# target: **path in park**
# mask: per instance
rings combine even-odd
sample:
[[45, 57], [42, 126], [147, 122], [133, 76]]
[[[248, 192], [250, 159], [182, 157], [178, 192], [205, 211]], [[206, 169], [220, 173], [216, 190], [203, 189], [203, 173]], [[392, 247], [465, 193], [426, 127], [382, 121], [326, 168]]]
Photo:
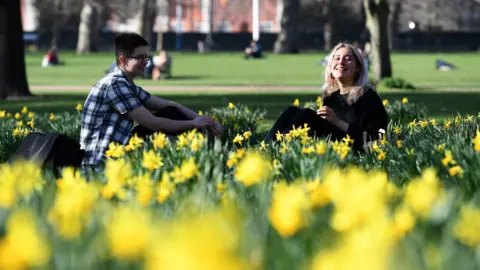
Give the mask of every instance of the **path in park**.
[[[258, 91], [289, 92], [297, 90], [308, 91], [320, 91], [322, 86], [287, 86], [277, 85], [279, 86], [271, 85], [262, 86], [256, 85], [239, 85], [237, 86], [229, 85], [161, 85], [149, 86], [142, 86], [147, 90], [153, 92], [175, 92], [177, 91], [188, 92], [251, 92]], [[82, 92], [89, 91], [92, 86], [80, 85], [30, 85], [30, 90], [34, 91], [55, 92]]]
[[[166, 92], [170, 93], [175, 92], [189, 92], [208, 93], [216, 92], [220, 93], [225, 92], [281, 92], [304, 91], [314, 92], [321, 91], [321, 86], [303, 85], [305, 86], [299, 85], [149, 85], [143, 87], [151, 92]], [[84, 85], [30, 85], [30, 90], [34, 91], [49, 92], [88, 92], [92, 86]], [[425, 90], [448, 91], [473, 91], [477, 92], [480, 91], [480, 86], [442, 86], [440, 87], [419, 87], [420, 89]]]

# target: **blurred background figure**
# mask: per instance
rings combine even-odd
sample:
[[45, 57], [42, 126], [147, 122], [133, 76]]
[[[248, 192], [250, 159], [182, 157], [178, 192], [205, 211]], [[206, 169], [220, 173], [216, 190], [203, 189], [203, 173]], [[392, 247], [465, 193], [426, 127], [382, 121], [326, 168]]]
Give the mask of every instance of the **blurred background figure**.
[[43, 66], [41, 67], [46, 67], [59, 65], [63, 64], [63, 63], [59, 61], [58, 52], [57, 54], [57, 49], [54, 45], [44, 56], [41, 65]]
[[264, 57], [261, 45], [256, 41], [254, 40], [252, 40], [250, 44], [250, 46], [245, 49], [245, 59], [256, 58], [262, 58]]
[[436, 66], [437, 70], [442, 71], [449, 71], [454, 70], [457, 68], [451, 63], [449, 63], [442, 59], [437, 59], [436, 62]]
[[170, 78], [171, 76], [171, 71], [172, 57], [167, 54], [166, 50], [162, 50], [158, 56], [154, 56], [152, 59], [151, 63], [152, 65], [153, 63], [151, 76], [153, 80], [157, 80], [161, 79]]

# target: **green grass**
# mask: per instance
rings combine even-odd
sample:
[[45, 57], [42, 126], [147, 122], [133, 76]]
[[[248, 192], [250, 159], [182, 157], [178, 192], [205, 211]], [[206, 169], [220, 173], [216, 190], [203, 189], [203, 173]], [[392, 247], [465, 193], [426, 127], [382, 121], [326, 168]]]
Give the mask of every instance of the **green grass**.
[[[236, 94], [206, 94], [202, 95], [196, 94], [179, 94], [157, 95], [163, 98], [175, 101], [195, 110], [204, 110], [214, 107], [221, 107], [226, 106], [229, 102], [245, 104], [253, 108], [259, 108], [267, 110], [266, 120], [273, 121], [280, 114], [283, 109], [292, 104], [293, 100], [297, 98], [303, 103], [309, 101], [315, 101], [318, 94], [312, 93], [297, 92], [295, 93], [267, 93], [259, 95], [254, 93]], [[380, 94], [383, 99], [398, 100], [408, 96], [410, 102], [426, 104], [428, 111], [428, 116], [432, 118], [443, 118], [447, 116], [455, 115], [457, 112], [462, 114], [475, 114], [480, 111], [478, 104], [480, 104], [480, 96], [476, 93], [470, 92], [425, 91], [419, 92], [383, 92]], [[42, 98], [31, 100], [18, 100], [0, 101], [0, 110], [6, 110], [12, 112], [18, 111], [24, 106], [28, 106], [31, 110], [39, 112], [52, 112], [73, 111], [77, 103], [83, 104], [87, 94], [77, 94], [71, 93], [65, 94], [46, 95]]]
[[[134, 263], [122, 261], [122, 255], [115, 258], [106, 236], [113, 235], [116, 243], [125, 248], [124, 242], [132, 243], [133, 251], [146, 260], [162, 258], [161, 263], [173, 265], [180, 259], [203, 268], [198, 262], [218, 262], [219, 257], [244, 259], [257, 268], [260, 264], [266, 269], [299, 269], [309, 264], [318, 254], [331, 255], [326, 262], [339, 264], [350, 263], [354, 267], [366, 262], [374, 266], [383, 261], [395, 269], [472, 269], [478, 266], [474, 248], [467, 247], [467, 238], [473, 238], [475, 215], [463, 215], [459, 208], [471, 204], [478, 209], [479, 169], [480, 156], [472, 144], [480, 118], [453, 121], [449, 129], [429, 123], [426, 127], [401, 124], [400, 133], [395, 134], [391, 125], [387, 131], [387, 142], [359, 156], [349, 153], [343, 158], [330, 144], [324, 153], [306, 154], [303, 149], [317, 144], [316, 140], [303, 145], [298, 138], [286, 143], [288, 149], [284, 153], [282, 144], [268, 144], [265, 156], [278, 162], [276, 167], [253, 160], [253, 170], [239, 169], [243, 162], [230, 168], [224, 165], [238, 147], [258, 151], [256, 144], [264, 137], [258, 129], [242, 145], [220, 144], [214, 147], [204, 146], [198, 153], [188, 145], [179, 148], [174, 143], [158, 151], [165, 162], [163, 167], [153, 171], [151, 178], [139, 160], [143, 150], [152, 149], [152, 142], [148, 140], [138, 149], [127, 152], [125, 159], [131, 167], [132, 175], [147, 175], [147, 185], [141, 189], [142, 180], [124, 187], [127, 194], [124, 201], [117, 195], [112, 198], [94, 197], [109, 177], [100, 174], [90, 192], [82, 180], [75, 181], [66, 174], [69, 184], [57, 191], [56, 182], [49, 170], [41, 180], [31, 170], [5, 167], [2, 191], [15, 199], [11, 209], [29, 209], [35, 216], [31, 219], [22, 219], [26, 228], [33, 224], [41, 229], [52, 252], [43, 263], [45, 268], [140, 269], [143, 259]], [[430, 117], [441, 118], [457, 114], [475, 114], [479, 111], [480, 95], [470, 90], [479, 85], [472, 63], [479, 56], [458, 55], [460, 70], [452, 73], [418, 72], [431, 64], [421, 61], [426, 55], [404, 55], [404, 72], [414, 84], [464, 86], [466, 91], [380, 91], [381, 97], [393, 101], [408, 96], [410, 102], [426, 104]], [[178, 55], [186, 61], [181, 76], [193, 76], [195, 69], [205, 78], [159, 82], [141, 82], [141, 84], [164, 83], [220, 84], [229, 81], [260, 83], [316, 85], [319, 67], [305, 67], [298, 63], [309, 59], [314, 63], [319, 57], [304, 54], [297, 58], [275, 56], [264, 62], [224, 63], [225, 69], [199, 68], [194, 60], [203, 57], [209, 61], [221, 61], [210, 56], [192, 56]], [[309, 91], [254, 93], [225, 93], [162, 93], [161, 97], [179, 102], [195, 110], [226, 106], [230, 102], [267, 110], [266, 119], [271, 122], [297, 97], [301, 102], [314, 101], [319, 93]], [[84, 103], [87, 92], [45, 93], [35, 99], [0, 101], [0, 110], [17, 111], [26, 106], [38, 114], [35, 119], [35, 127], [62, 133], [78, 133], [80, 120], [74, 110], [76, 103]], [[87, 57], [67, 58], [68, 66], [52, 69], [33, 67], [29, 56], [29, 84], [90, 85], [100, 76], [103, 66], [90, 64]], [[128, 228], [132, 219], [142, 224], [142, 216], [126, 215], [122, 220], [111, 219], [117, 205], [135, 205], [146, 186], [154, 196], [145, 208], [155, 218], [136, 234], [124, 234], [124, 230], [111, 228]], [[309, 193], [288, 192], [278, 196], [273, 188], [275, 182], [294, 179], [304, 182], [321, 178], [316, 199], [327, 199], [326, 205], [297, 210], [301, 196], [310, 197]], [[185, 182], [174, 181], [174, 190], [164, 202], [156, 202], [156, 187], [162, 174], [172, 172], [191, 157], [198, 167], [198, 173]], [[0, 120], [3, 132], [0, 137], [0, 153], [8, 158], [21, 139], [11, 134], [18, 122], [10, 118]], [[222, 202], [232, 202], [242, 208], [244, 216], [240, 216], [231, 227], [226, 217], [218, 220], [203, 214]], [[363, 175], [358, 172], [330, 176], [325, 168], [357, 165], [366, 170], [382, 168], [392, 185], [381, 182], [385, 179], [377, 175]], [[7, 219], [12, 217], [9, 210], [0, 214], [0, 230], [14, 243], [32, 246], [35, 234], [26, 237], [22, 230], [16, 233], [6, 230]], [[228, 135], [234, 136], [238, 130], [246, 130], [260, 118], [244, 112], [238, 117], [233, 110], [226, 109], [225, 117], [237, 130]], [[272, 169], [276, 172], [260, 179], [264, 182], [246, 188], [242, 172], [255, 171], [265, 172]], [[293, 223], [294, 235], [287, 238], [283, 229], [292, 227], [288, 220], [274, 217], [286, 214], [306, 219], [305, 228]], [[415, 222], [408, 229], [408, 218], [402, 218], [399, 225], [390, 215], [402, 209], [402, 205], [411, 208]], [[155, 239], [172, 228], [188, 234], [175, 238], [166, 237], [164, 242], [151, 241], [143, 248], [140, 239]], [[349, 226], [347, 222], [332, 222], [338, 213], [363, 219], [353, 219], [352, 227], [341, 231], [332, 224]], [[76, 225], [80, 230], [73, 240], [62, 239], [65, 224]], [[438, 147], [443, 144], [451, 153], [456, 162], [445, 166], [443, 160], [445, 153]], [[399, 241], [386, 241], [392, 229], [405, 229]], [[177, 224], [178, 218], [191, 217], [189, 213], [197, 213], [200, 220], [212, 223], [195, 223], [189, 219]], [[424, 168], [434, 168], [439, 179], [426, 175], [415, 179]], [[192, 243], [208, 243], [200, 259]], [[48, 115], [40, 112], [62, 112], [55, 121], [48, 120]], [[452, 227], [459, 223], [467, 234], [458, 235]], [[158, 243], [168, 244], [174, 241], [175, 249], [160, 249]], [[291, 67], [291, 77], [278, 63], [283, 62]], [[391, 190], [395, 186], [406, 188], [399, 193], [378, 191]], [[345, 252], [335, 253], [337, 240], [354, 239], [338, 242]], [[456, 176], [450, 170], [454, 166], [465, 171]], [[428, 213], [432, 207], [431, 215], [420, 216], [417, 210], [426, 209]], [[263, 76], [251, 75], [262, 71], [259, 66], [268, 67]], [[431, 203], [406, 198], [422, 198], [432, 198]], [[76, 221], [89, 220], [78, 224], [64, 222], [64, 218]], [[226, 192], [219, 191], [217, 183], [225, 184]], [[235, 70], [241, 65], [250, 65], [251, 69]], [[396, 140], [402, 140], [404, 148], [397, 148]], [[86, 207], [80, 213], [75, 202]], [[107, 56], [90, 57], [93, 62]], [[228, 54], [217, 56], [228, 60]], [[122, 182], [115, 177], [115, 186]], [[186, 64], [188, 59], [192, 59], [191, 65]], [[4, 252], [10, 252], [8, 244]], [[396, 64], [399, 74], [402, 69]]]
[[[480, 177], [480, 154], [472, 140], [480, 123], [480, 118], [453, 120], [450, 127], [444, 128], [442, 123], [412, 126], [401, 124], [397, 135], [391, 125], [386, 140], [357, 155], [344, 143], [334, 144], [307, 139], [301, 129], [284, 136], [281, 143], [268, 143], [262, 148], [263, 133], [255, 128], [262, 116], [256, 111], [237, 108], [233, 110], [226, 108], [217, 112], [225, 125], [236, 130], [221, 140], [206, 140], [194, 133], [183, 137], [185, 144], [172, 141], [164, 146], [161, 139], [132, 140], [127, 151], [115, 151], [115, 158], [108, 159], [105, 173], [94, 174], [87, 182], [72, 170], [64, 171], [59, 182], [50, 168], [43, 173], [18, 162], [2, 164], [0, 187], [3, 197], [0, 218], [2, 256], [0, 267], [7, 269], [237, 269], [440, 269], [479, 269], [478, 250], [478, 228]], [[77, 113], [62, 113], [52, 122], [47, 114], [35, 116], [35, 127], [47, 132], [80, 134]], [[1, 118], [0, 154], [8, 158], [24, 136], [12, 135], [17, 122], [11, 118]], [[250, 130], [252, 135], [238, 143], [232, 143], [234, 135]], [[444, 165], [444, 155], [451, 153], [450, 164]], [[4, 256], [17, 265], [5, 266]], [[403, 148], [397, 146], [397, 140], [402, 140]]]
[[[164, 81], [142, 80], [141, 85], [285, 85], [300, 85], [319, 86], [322, 82], [323, 67], [317, 63], [324, 57], [325, 53], [308, 53], [296, 55], [282, 55], [268, 54], [266, 60], [244, 60], [241, 53], [218, 53], [212, 54], [178, 53], [173, 52], [173, 79]], [[417, 86], [424, 87], [443, 87], [447, 86], [480, 87], [480, 78], [477, 73], [477, 65], [480, 61], [480, 53], [428, 53], [416, 54], [394, 53], [392, 57], [393, 72], [395, 77], [401, 77]], [[61, 61], [66, 61], [66, 65], [53, 68], [41, 68], [40, 64], [43, 53], [32, 53], [26, 55], [26, 60], [29, 84], [34, 85], [92, 85], [103, 76], [104, 72], [113, 61], [112, 53], [103, 53], [79, 56], [69, 52], [60, 52]], [[435, 69], [435, 61], [439, 57], [458, 66], [458, 70], [449, 72], [440, 72]]]
[[[295, 98], [299, 98], [301, 102], [314, 101], [320, 93], [323, 69], [318, 63], [326, 53], [310, 53], [295, 55], [282, 55], [268, 54], [267, 60], [243, 60], [241, 53], [221, 53], [209, 54], [179, 53], [173, 52], [173, 79], [163, 81], [137, 80], [138, 84], [144, 86], [147, 90], [154, 85], [201, 85], [208, 89], [207, 85], [279, 85], [318, 86], [318, 90], [311, 90], [287, 92], [283, 91], [255, 92], [251, 88], [244, 93], [230, 93], [226, 90], [215, 94], [203, 92], [190, 93], [181, 91], [155, 94], [161, 97], [181, 103], [195, 110], [205, 110], [209, 108], [225, 106], [229, 102], [240, 103], [253, 107], [267, 110], [266, 120], [271, 123], [284, 108], [290, 105]], [[479, 111], [480, 97], [475, 90], [480, 88], [480, 79], [476, 71], [476, 65], [480, 60], [480, 53], [441, 53], [407, 54], [393, 53], [392, 58], [394, 76], [403, 78], [421, 88], [439, 88], [447, 86], [462, 89], [454, 91], [419, 90], [415, 91], [390, 91], [379, 88], [382, 98], [392, 100], [408, 97], [411, 102], [422, 103], [428, 107], [428, 117], [441, 118], [457, 114], [475, 114]], [[73, 110], [77, 103], [83, 104], [90, 86], [103, 76], [104, 71], [113, 60], [112, 53], [101, 53], [84, 56], [78, 56], [70, 52], [61, 52], [60, 57], [67, 65], [53, 68], [41, 68], [40, 64], [43, 52], [26, 54], [28, 82], [31, 86], [40, 85], [79, 85], [86, 86], [85, 92], [33, 92], [46, 97], [32, 100], [18, 100], [0, 101], [0, 110], [17, 111], [25, 105], [38, 112], [57, 112]], [[449, 72], [440, 72], [435, 70], [435, 61], [438, 57], [457, 65], [458, 70]]]

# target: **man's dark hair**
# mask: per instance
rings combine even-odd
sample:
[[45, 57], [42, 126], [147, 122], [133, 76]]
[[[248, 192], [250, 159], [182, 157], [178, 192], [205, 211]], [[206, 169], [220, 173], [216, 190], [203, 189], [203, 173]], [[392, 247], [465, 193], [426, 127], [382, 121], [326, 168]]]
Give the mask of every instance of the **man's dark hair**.
[[144, 46], [149, 46], [149, 44], [145, 38], [140, 35], [136, 33], [122, 33], [115, 37], [115, 49], [116, 63], [119, 64], [119, 56], [122, 55], [127, 56], [131, 56], [134, 50], [139, 47]]

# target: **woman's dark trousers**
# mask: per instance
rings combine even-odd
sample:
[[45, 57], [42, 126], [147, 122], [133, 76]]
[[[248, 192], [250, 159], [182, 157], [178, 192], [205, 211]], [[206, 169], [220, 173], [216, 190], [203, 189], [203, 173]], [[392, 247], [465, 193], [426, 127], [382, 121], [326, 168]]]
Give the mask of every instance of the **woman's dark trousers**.
[[[154, 113], [155, 116], [158, 117], [167, 118], [173, 120], [191, 120], [185, 114], [175, 107], [171, 106], [168, 106]], [[138, 125], [133, 130], [132, 134], [136, 133], [138, 137], [143, 138], [147, 137], [146, 136], [154, 134], [157, 131], [152, 131], [142, 126]], [[168, 135], [172, 135], [174, 136], [179, 135], [184, 132], [178, 132], [180, 133], [170, 134], [166, 134]]]
[[284, 134], [288, 133], [295, 125], [295, 128], [303, 127], [306, 122], [310, 128], [308, 134], [312, 137], [328, 137], [333, 140], [339, 140], [345, 136], [345, 133], [321, 117], [312, 109], [295, 107], [296, 106], [291, 106], [285, 109], [264, 138], [265, 143], [275, 140], [277, 132]]

